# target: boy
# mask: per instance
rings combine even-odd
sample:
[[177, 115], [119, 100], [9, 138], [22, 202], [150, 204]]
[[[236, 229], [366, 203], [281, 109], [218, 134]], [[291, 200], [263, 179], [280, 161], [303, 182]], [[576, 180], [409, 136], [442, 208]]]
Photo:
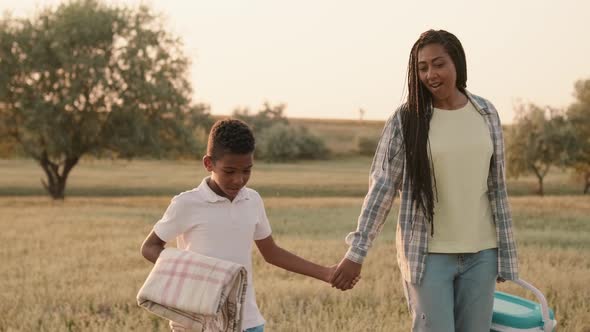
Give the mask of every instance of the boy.
[[142, 245], [141, 254], [154, 264], [167, 242], [176, 238], [178, 248], [193, 251], [200, 254], [242, 264], [248, 272], [248, 282], [244, 307], [243, 330], [249, 332], [262, 332], [265, 322], [256, 304], [252, 278], [251, 248], [253, 239], [265, 261], [287, 270], [328, 282], [336, 266], [330, 268], [318, 265], [303, 259], [276, 245], [272, 237], [270, 227], [261, 198], [257, 192], [245, 186], [251, 174], [255, 141], [251, 130], [243, 121], [231, 119], [217, 121], [213, 126], [208, 139], [207, 154], [203, 159], [204, 166], [211, 175], [203, 180], [197, 188], [180, 194], [173, 198], [163, 217], [156, 224]]

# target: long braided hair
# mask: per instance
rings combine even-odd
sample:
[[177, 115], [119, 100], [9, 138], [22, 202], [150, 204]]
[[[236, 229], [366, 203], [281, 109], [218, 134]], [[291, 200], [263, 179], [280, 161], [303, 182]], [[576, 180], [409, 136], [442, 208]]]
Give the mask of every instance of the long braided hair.
[[444, 30], [428, 30], [420, 35], [419, 39], [414, 44], [410, 53], [408, 65], [408, 92], [407, 101], [402, 113], [402, 118], [407, 170], [411, 182], [412, 192], [412, 203], [422, 210], [431, 224], [431, 235], [434, 234], [433, 218], [434, 214], [434, 202], [436, 186], [436, 180], [433, 174], [432, 165], [428, 151], [429, 127], [432, 116], [432, 96], [428, 89], [421, 83], [418, 72], [418, 52], [425, 46], [431, 44], [440, 44], [450, 56], [456, 68], [456, 87], [465, 94], [467, 77], [465, 53], [461, 44], [456, 36]]

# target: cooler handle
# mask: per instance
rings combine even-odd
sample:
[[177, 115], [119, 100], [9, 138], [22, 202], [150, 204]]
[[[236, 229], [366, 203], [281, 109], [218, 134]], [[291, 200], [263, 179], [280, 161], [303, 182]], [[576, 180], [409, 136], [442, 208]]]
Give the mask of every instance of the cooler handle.
[[542, 292], [529, 283], [521, 279], [511, 281], [515, 283], [526, 289], [527, 289], [534, 293], [541, 306], [543, 321], [543, 330], [546, 332], [551, 332], [556, 324], [554, 322], [550, 317], [549, 312], [549, 308], [545, 297]]

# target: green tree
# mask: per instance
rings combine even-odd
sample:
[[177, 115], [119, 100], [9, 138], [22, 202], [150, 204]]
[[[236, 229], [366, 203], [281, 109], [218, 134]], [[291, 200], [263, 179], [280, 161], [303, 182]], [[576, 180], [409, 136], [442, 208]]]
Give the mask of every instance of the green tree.
[[96, 0], [81, 0], [64, 3], [55, 8], [47, 8], [32, 18], [16, 18], [6, 15], [0, 21], [0, 135], [13, 137], [25, 153], [35, 159], [45, 171], [46, 179], [41, 182], [54, 199], [64, 199], [67, 176], [83, 155], [108, 153], [118, 157], [130, 158], [142, 155], [161, 157], [193, 151], [199, 145], [194, 136], [195, 119], [206, 118], [206, 107], [191, 104], [192, 89], [187, 79], [188, 60], [181, 51], [181, 42], [163, 29], [160, 18], [144, 6], [134, 9], [106, 5]]
[[523, 174], [533, 173], [538, 181], [537, 194], [544, 196], [544, 178], [552, 166], [563, 166], [565, 161], [565, 148], [564, 119], [557, 109], [543, 108], [533, 104], [519, 105], [516, 111], [516, 122], [509, 128], [506, 143], [506, 154], [508, 175], [517, 177]]
[[299, 154], [299, 147], [294, 141], [295, 132], [293, 128], [283, 123], [278, 123], [264, 130], [261, 134], [257, 136], [257, 145], [256, 152], [258, 157], [264, 160], [272, 162], [283, 162], [295, 160]]
[[289, 125], [288, 120], [284, 114], [286, 108], [285, 104], [272, 105], [266, 101], [260, 110], [253, 115], [248, 108], [239, 108], [233, 111], [233, 117], [241, 120], [249, 124], [252, 128], [255, 134], [259, 134], [274, 125], [279, 124]]
[[590, 79], [588, 80], [580, 80], [575, 83], [575, 90], [574, 94], [576, 101], [567, 109], [567, 118], [573, 143], [569, 145], [568, 152], [567, 165], [573, 168], [579, 177], [583, 179], [583, 183], [584, 187], [583, 191], [584, 195], [590, 191]]
[[317, 136], [310, 132], [308, 128], [303, 126], [298, 126], [294, 128], [295, 138], [295, 144], [297, 145], [299, 152], [297, 156], [298, 159], [325, 159], [329, 156], [330, 152], [325, 143], [321, 138]]
[[273, 162], [282, 162], [300, 159], [324, 159], [328, 156], [329, 151], [324, 142], [318, 137], [309, 132], [307, 128], [303, 126], [292, 126], [284, 114], [286, 104], [279, 104], [274, 106], [267, 102], [265, 102], [262, 108], [256, 114], [252, 114], [248, 108], [236, 109], [233, 113], [233, 117], [244, 121], [252, 127], [257, 139], [256, 157], [265, 160]]
[[290, 126], [283, 123], [277, 123], [263, 131], [257, 138], [257, 157], [272, 162], [284, 162], [305, 159], [324, 159], [328, 156], [329, 151], [322, 140], [316, 136], [312, 135], [305, 127], [297, 126]]

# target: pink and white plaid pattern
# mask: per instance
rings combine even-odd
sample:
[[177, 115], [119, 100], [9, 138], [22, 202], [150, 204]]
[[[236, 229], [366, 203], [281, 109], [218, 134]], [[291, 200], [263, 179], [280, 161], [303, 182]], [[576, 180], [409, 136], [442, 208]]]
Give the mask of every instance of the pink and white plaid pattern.
[[161, 254], [137, 296], [138, 305], [155, 314], [168, 319], [192, 331], [241, 331], [242, 309], [246, 291], [247, 275], [246, 269], [238, 264], [205, 256], [189, 251], [172, 248], [166, 248]]

